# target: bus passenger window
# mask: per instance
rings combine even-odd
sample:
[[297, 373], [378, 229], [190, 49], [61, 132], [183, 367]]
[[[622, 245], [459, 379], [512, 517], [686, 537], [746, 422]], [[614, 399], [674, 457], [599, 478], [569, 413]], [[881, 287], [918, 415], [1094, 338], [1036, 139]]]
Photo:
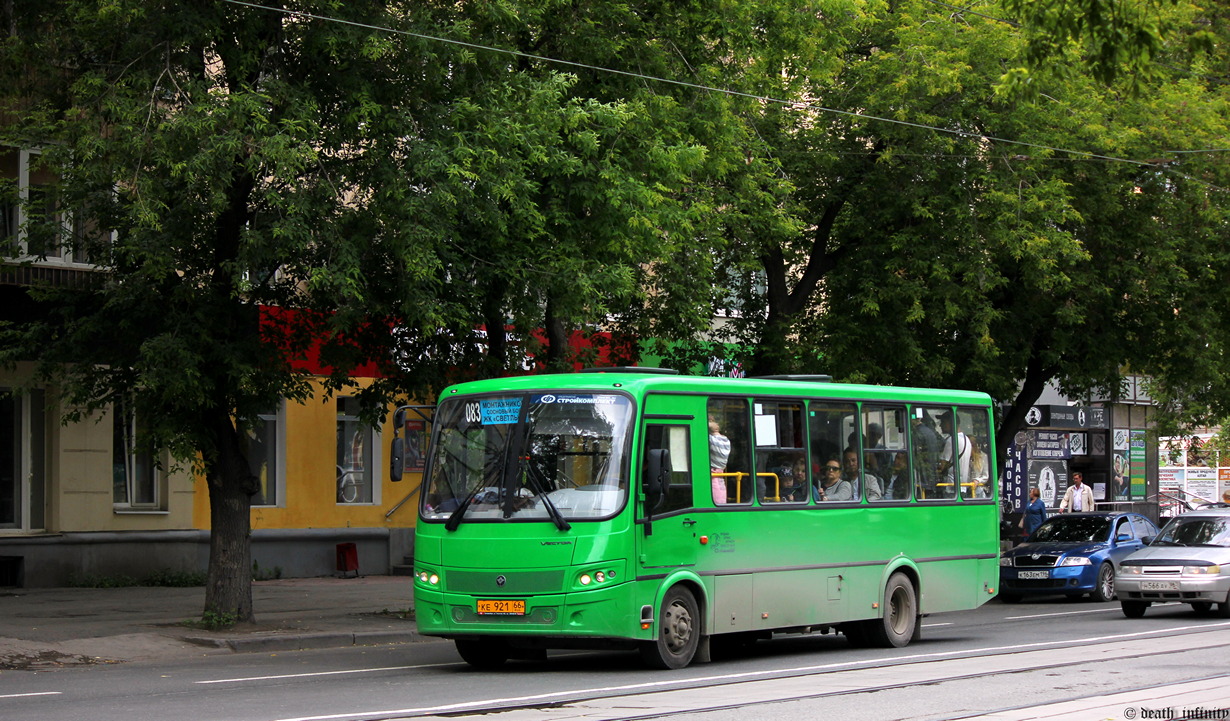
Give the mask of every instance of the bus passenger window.
[[940, 430], [939, 415], [951, 409], [940, 407], [916, 407], [912, 408], [911, 423], [911, 445], [913, 452], [913, 465], [916, 482], [916, 498], [923, 500], [933, 500], [941, 498], [952, 498], [956, 492], [951, 485], [943, 485], [940, 471], [941, 457], [945, 447], [946, 437]]
[[967, 433], [970, 441], [970, 449], [969, 474], [962, 486], [962, 496], [969, 498], [991, 498], [995, 494], [991, 485], [994, 481], [994, 476], [991, 472], [989, 422], [987, 412], [983, 409], [963, 408], [958, 410], [960, 428]]
[[[862, 408], [863, 424], [863, 447], [864, 469], [866, 476], [866, 492], [868, 501], [883, 501], [909, 499], [911, 494], [911, 485], [908, 470], [908, 443], [907, 414], [904, 406], [886, 406], [866, 404]], [[899, 462], [897, 456], [903, 456]]]
[[808, 404], [808, 453], [816, 464], [812, 488], [813, 496], [819, 501], [852, 501], [861, 499], [862, 490], [843, 477], [847, 449], [852, 446], [853, 452], [852, 465], [858, 467], [858, 418], [856, 406], [852, 403], [828, 401], [814, 401]]
[[937, 468], [940, 478], [937, 485], [942, 491], [941, 496], [947, 498], [953, 498], [960, 487], [969, 477], [970, 460], [972, 456], [972, 443], [968, 435], [961, 429], [959, 417], [954, 415], [951, 409], [946, 409], [939, 414], [940, 427], [945, 442], [940, 453], [940, 461]]
[[751, 468], [750, 449], [751, 436], [746, 401], [733, 399], [712, 399], [708, 401], [709, 455], [712, 500], [717, 505], [750, 503], [754, 484]]
[[[806, 460], [803, 406], [801, 402], [757, 401], [753, 403], [755, 442], [755, 471], [757, 498], [760, 503], [778, 503], [807, 499], [801, 488], [806, 482], [805, 464]], [[796, 462], [801, 462], [804, 480], [796, 481], [794, 474]]]

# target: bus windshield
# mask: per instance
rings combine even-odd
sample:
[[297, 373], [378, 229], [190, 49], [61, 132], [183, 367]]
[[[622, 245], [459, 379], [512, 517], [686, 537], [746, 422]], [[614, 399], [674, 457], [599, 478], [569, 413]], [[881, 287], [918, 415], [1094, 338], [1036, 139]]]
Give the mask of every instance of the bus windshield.
[[627, 498], [632, 404], [624, 395], [600, 393], [533, 393], [449, 399], [440, 404], [435, 417], [439, 434], [431, 455], [421, 513], [425, 520], [475, 521], [492, 520], [552, 520], [563, 528], [565, 520], [605, 519], [622, 508]]

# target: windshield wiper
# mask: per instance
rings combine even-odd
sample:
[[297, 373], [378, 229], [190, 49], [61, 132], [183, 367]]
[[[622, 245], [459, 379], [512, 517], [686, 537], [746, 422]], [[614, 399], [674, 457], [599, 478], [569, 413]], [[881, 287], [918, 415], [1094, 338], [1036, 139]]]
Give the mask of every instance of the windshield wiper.
[[538, 492], [544, 506], [547, 510], [549, 516], [559, 530], [566, 531], [571, 528], [570, 524], [564, 519], [562, 515], [550, 499], [549, 494], [545, 491], [544, 486], [537, 478], [532, 466], [533, 465], [529, 465], [530, 459], [529, 455], [519, 459], [522, 463], [527, 464], [526, 477]]
[[462, 519], [467, 508], [471, 504], [481, 491], [485, 490], [485, 486], [479, 484], [461, 503], [448, 519], [445, 525], [446, 530], [451, 531], [455, 531]]

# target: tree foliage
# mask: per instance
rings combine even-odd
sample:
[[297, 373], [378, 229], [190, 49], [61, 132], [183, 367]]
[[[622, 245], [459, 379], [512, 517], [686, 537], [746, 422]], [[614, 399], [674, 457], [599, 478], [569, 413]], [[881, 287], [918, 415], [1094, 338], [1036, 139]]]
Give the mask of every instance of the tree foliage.
[[[824, 370], [846, 380], [980, 389], [1009, 404], [1000, 443], [1049, 381], [1078, 398], [1096, 390], [1115, 392], [1125, 370], [1156, 375], [1159, 387], [1185, 388], [1208, 401], [1229, 396], [1209, 392], [1224, 363], [1218, 351], [1204, 354], [1194, 336], [1225, 337], [1211, 319], [1184, 309], [1226, 302], [1226, 290], [1207, 281], [1225, 274], [1226, 190], [1224, 89], [1184, 71], [1149, 82], [1147, 93], [1132, 93], [1084, 71], [1075, 48], [1062, 59], [1063, 71], [1035, 73], [1042, 94], [1032, 99], [1007, 100], [995, 90], [1002, 68], [1025, 53], [1025, 37], [1005, 23], [920, 2], [872, 6], [847, 28], [841, 68], [833, 78], [808, 88], [806, 112], [763, 115], [757, 124], [793, 187], [786, 204], [802, 231], [790, 236], [747, 234], [738, 238], [729, 264], [742, 279], [740, 334], [755, 350], [748, 362], [757, 374]], [[1210, 59], [1179, 42], [1173, 58], [1193, 68], [1210, 67]], [[1200, 362], [1180, 360], [1199, 351]]]
[[[735, 24], [714, 5], [521, 3], [347, 3], [331, 0], [273, 3], [268, 10], [225, 2], [169, 4], [147, 0], [11, 2], [10, 36], [4, 44], [6, 143], [43, 147], [40, 162], [58, 175], [60, 199], [98, 230], [79, 244], [99, 269], [88, 287], [41, 289], [46, 315], [28, 318], [5, 332], [3, 360], [37, 360], [41, 379], [62, 389], [66, 407], [90, 412], [124, 397], [141, 419], [151, 442], [184, 458], [199, 457], [210, 495], [212, 542], [205, 611], [250, 619], [249, 498], [257, 487], [244, 455], [243, 430], [280, 398], [304, 400], [311, 385], [291, 363], [319, 343], [330, 390], [344, 388], [353, 369], [375, 362], [386, 377], [360, 394], [375, 422], [389, 394], [431, 388], [465, 368], [495, 375], [513, 363], [501, 349], [508, 319], [518, 331], [547, 327], [545, 356], [563, 363], [564, 333], [625, 313], [642, 327], [645, 280], [654, 264], [685, 250], [711, 213], [713, 193], [688, 191], [696, 176], [720, 179], [743, 171], [741, 138], [728, 139], [731, 109], [723, 97], [700, 92], [677, 98], [642, 78], [570, 73], [540, 57], [549, 52], [628, 71], [721, 73], [724, 62], [741, 69], [748, 47], [769, 48], [769, 38], [755, 37], [767, 15], [752, 4], [722, 7], [743, 14]], [[670, 295], [674, 327], [696, 329], [707, 310], [708, 292], [694, 296]], [[476, 329], [485, 324], [489, 341], [474, 364]]]

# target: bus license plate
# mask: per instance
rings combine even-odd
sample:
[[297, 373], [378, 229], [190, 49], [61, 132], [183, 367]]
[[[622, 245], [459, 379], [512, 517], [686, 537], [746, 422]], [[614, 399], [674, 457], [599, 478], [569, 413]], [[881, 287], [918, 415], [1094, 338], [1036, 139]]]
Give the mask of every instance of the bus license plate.
[[1142, 591], [1173, 591], [1178, 590], [1178, 584], [1174, 581], [1140, 581], [1140, 587]]
[[1049, 571], [1018, 571], [1018, 579], [1045, 579], [1049, 578]]
[[525, 615], [525, 600], [477, 600], [477, 615], [514, 615], [516, 616]]

